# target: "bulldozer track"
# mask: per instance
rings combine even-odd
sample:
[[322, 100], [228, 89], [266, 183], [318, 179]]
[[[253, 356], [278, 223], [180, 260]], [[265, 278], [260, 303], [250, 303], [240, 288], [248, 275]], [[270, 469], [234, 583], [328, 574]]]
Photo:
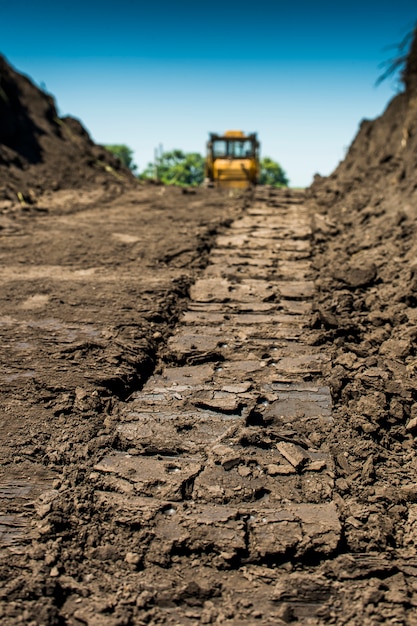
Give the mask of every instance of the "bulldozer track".
[[[171, 566], [183, 557], [189, 559], [198, 581], [200, 567], [214, 566], [220, 570], [238, 569], [253, 564], [271, 567], [296, 559], [306, 560], [326, 558], [336, 550], [341, 536], [341, 526], [332, 494], [334, 479], [331, 455], [316, 444], [332, 423], [330, 389], [320, 380], [323, 354], [303, 340], [314, 290], [310, 266], [310, 229], [307, 209], [296, 195], [278, 203], [258, 193], [243, 217], [235, 221], [227, 232], [218, 237], [209, 257], [208, 266], [191, 289], [189, 305], [168, 344], [168, 364], [150, 378], [121, 410], [117, 430], [117, 448], [97, 463], [90, 478], [97, 483], [95, 498], [104, 515], [116, 517], [122, 525], [138, 524], [153, 535], [142, 557], [145, 565]], [[265, 620], [279, 617], [271, 597], [265, 599], [265, 588], [249, 590], [243, 587], [254, 607], [261, 604]], [[230, 586], [227, 573], [221, 576], [223, 587], [233, 594], [234, 581]], [[178, 611], [167, 611], [170, 619], [179, 621]], [[300, 615], [309, 611], [305, 601]]]
[[[354, 514], [347, 518], [343, 495], [358, 474], [366, 481], [373, 471], [372, 460], [351, 466], [341, 441], [328, 378], [330, 355], [314, 338], [312, 309], [317, 297], [314, 279], [311, 213], [301, 192], [258, 190], [235, 210], [233, 219], [222, 219], [215, 239], [205, 240], [177, 244], [194, 263], [193, 249], [205, 249], [204, 267], [185, 277], [173, 242], [169, 255], [162, 244], [147, 275], [134, 274], [131, 247], [121, 268], [94, 264], [61, 268], [58, 262], [32, 267], [26, 278], [30, 291], [19, 311], [0, 317], [0, 327], [11, 366], [2, 373], [7, 429], [3, 442], [12, 449], [0, 477], [0, 557], [5, 572], [13, 571], [5, 587], [0, 624], [7, 626], [22, 616], [29, 623], [98, 626], [228, 624], [342, 623], [342, 613], [349, 615], [349, 598], [361, 596], [362, 581], [367, 578], [366, 598], [385, 578], [416, 567], [408, 557], [394, 561], [382, 551], [351, 551], [345, 535], [352, 528], [361, 536], [363, 513], [360, 500], [350, 502]], [[105, 217], [99, 212], [68, 214], [63, 233], [73, 224], [94, 222], [100, 237], [134, 247], [144, 230], [132, 235], [132, 225], [140, 224], [149, 208], [138, 214], [133, 193], [124, 231], [119, 223], [120, 204], [111, 205]], [[61, 283], [65, 299], [75, 289], [83, 305], [78, 315], [39, 314], [51, 301], [43, 292], [33, 293], [32, 282], [45, 277]], [[220, 214], [225, 197], [203, 190], [201, 199], [189, 200], [201, 209], [217, 199]], [[14, 255], [1, 280], [15, 284], [17, 267]], [[30, 355], [14, 363], [13, 354]], [[98, 310], [107, 316], [100, 325]], [[117, 289], [121, 307], [115, 308]], [[155, 233], [145, 241], [153, 245]]]

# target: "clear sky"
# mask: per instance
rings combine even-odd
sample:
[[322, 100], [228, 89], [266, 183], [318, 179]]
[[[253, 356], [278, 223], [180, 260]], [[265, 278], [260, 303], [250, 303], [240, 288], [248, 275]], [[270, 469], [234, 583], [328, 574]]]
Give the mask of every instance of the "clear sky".
[[378, 65], [396, 55], [396, 50], [386, 48], [400, 42], [417, 21], [417, 0], [352, 0], [345, 4], [327, 0], [289, 0], [285, 2], [236, 0], [202, 2], [187, 0], [111, 0], [0, 0], [1, 52], [15, 68], [24, 73], [55, 96], [60, 114], [78, 116], [97, 143], [125, 143], [134, 150], [135, 160], [141, 170], [153, 158], [154, 148], [162, 143], [164, 150], [176, 148], [204, 153], [208, 133], [236, 129], [258, 133], [263, 154], [280, 162], [294, 187], [309, 185], [315, 172], [328, 175], [343, 157], [363, 118], [373, 118], [380, 114], [395, 92], [395, 81], [386, 81], [377, 88], [374, 83], [383, 71]]

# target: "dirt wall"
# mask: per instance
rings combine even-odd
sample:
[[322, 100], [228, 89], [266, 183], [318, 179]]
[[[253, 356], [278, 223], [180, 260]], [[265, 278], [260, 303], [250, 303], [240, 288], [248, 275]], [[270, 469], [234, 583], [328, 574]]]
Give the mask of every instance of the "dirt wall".
[[327, 369], [328, 381], [332, 389], [337, 426], [333, 435], [343, 440], [362, 469], [357, 475], [340, 469], [337, 484], [340, 494], [344, 499], [343, 509], [346, 520], [354, 519], [359, 506], [369, 511], [378, 502], [377, 518], [368, 517], [365, 527], [347, 525], [346, 544], [351, 552], [381, 550], [387, 554], [394, 550], [409, 558], [413, 555], [414, 545], [406, 528], [411, 528], [415, 500], [417, 409], [417, 352], [416, 348], [417, 328], [417, 167], [417, 31], [402, 75], [404, 90], [391, 101], [383, 115], [375, 120], [363, 122], [346, 158], [329, 178], [316, 178], [309, 192], [314, 222], [314, 246], [318, 293], [312, 325], [315, 330], [315, 343], [323, 347], [330, 359]]
[[387, 214], [396, 212], [399, 203], [415, 200], [417, 188], [417, 33], [416, 30], [402, 75], [403, 91], [393, 98], [382, 115], [373, 121], [365, 120], [361, 123], [360, 129], [349, 150], [346, 157], [339, 165], [331, 176], [324, 178], [317, 176], [310, 190], [310, 195], [320, 212], [326, 212], [334, 219], [347, 214], [356, 219], [374, 207], [382, 207]]
[[128, 170], [104, 148], [95, 144], [79, 121], [71, 117], [59, 117], [53, 97], [36, 87], [30, 79], [13, 69], [4, 57], [0, 57], [0, 200], [16, 201], [17, 195], [27, 203], [34, 204], [42, 192], [82, 186], [90, 184], [107, 184], [117, 182], [134, 182], [134, 178]]

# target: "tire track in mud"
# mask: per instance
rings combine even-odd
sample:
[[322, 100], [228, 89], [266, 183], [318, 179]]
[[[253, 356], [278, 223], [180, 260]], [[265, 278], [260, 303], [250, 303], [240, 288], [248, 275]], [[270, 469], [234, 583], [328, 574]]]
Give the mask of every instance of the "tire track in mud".
[[244, 214], [217, 238], [206, 268], [190, 290], [190, 303], [168, 344], [164, 361], [139, 391], [135, 391], [126, 402], [118, 402], [106, 420], [107, 433], [86, 444], [87, 456], [81, 454], [79, 466], [64, 468], [67, 475], [58, 489], [43, 494], [39, 511], [54, 590], [49, 593], [58, 615], [47, 623], [100, 625], [156, 623], [175, 624], [215, 623], [266, 624], [304, 618], [323, 608], [331, 597], [331, 585], [317, 574], [313, 583], [308, 573], [296, 582], [303, 587], [297, 600], [277, 576], [296, 562], [308, 568], [335, 554], [342, 539], [341, 523], [333, 497], [334, 469], [326, 438], [332, 426], [330, 390], [320, 381], [324, 355], [306, 342], [306, 328], [314, 290], [310, 267], [310, 230], [308, 212], [297, 193], [259, 192]]
[[[67, 206], [65, 220], [52, 200], [50, 211], [29, 220], [26, 214], [13, 216], [16, 226], [13, 233], [2, 233], [2, 314], [0, 320], [3, 354], [1, 373], [1, 415], [3, 428], [0, 481], [0, 531], [1, 565], [4, 578], [10, 577], [9, 564], [24, 571], [33, 552], [43, 554], [45, 550], [32, 548], [37, 542], [48, 543], [63, 523], [56, 521], [63, 516], [52, 512], [60, 508], [60, 494], [71, 486], [74, 476], [83, 474], [93, 455], [112, 440], [102, 422], [111, 415], [117, 402], [139, 387], [154, 368], [161, 347], [183, 309], [194, 273], [204, 266], [217, 229], [230, 221], [230, 212], [241, 212], [241, 200], [205, 197], [204, 191], [186, 197], [178, 190], [155, 194], [151, 190], [137, 189], [105, 207], [90, 207], [84, 214]], [[168, 235], [165, 226], [173, 220], [181, 221], [190, 209], [197, 213], [179, 233], [176, 225]], [[208, 217], [198, 215], [201, 203], [213, 210]], [[162, 219], [147, 216], [150, 209], [153, 214], [163, 212]], [[181, 268], [186, 261], [191, 264], [186, 274]], [[143, 258], [142, 271], [132, 273]], [[164, 246], [154, 239], [163, 237]], [[16, 590], [22, 581], [10, 587]], [[62, 245], [57, 246], [62, 232]], [[147, 241], [149, 250], [142, 251]], [[179, 198], [183, 207], [176, 207]], [[36, 258], [30, 254], [36, 249]]]
[[[320, 594], [310, 586], [300, 602], [289, 609], [271, 585], [277, 567], [295, 561], [311, 565], [334, 554], [341, 540], [341, 524], [333, 497], [334, 467], [325, 441], [332, 424], [330, 389], [319, 381], [324, 354], [304, 341], [304, 336], [314, 290], [310, 267], [310, 232], [308, 212], [299, 195], [263, 197], [259, 193], [244, 215], [233, 223], [229, 231], [219, 236], [202, 275], [191, 288], [189, 306], [169, 342], [164, 365], [119, 409], [113, 450], [98, 460], [89, 476], [95, 520], [99, 520], [89, 552], [92, 561], [104, 563], [104, 570], [110, 574], [121, 559], [131, 585], [141, 581], [130, 623], [253, 623], [277, 623], [289, 612], [299, 619], [318, 609], [329, 597], [328, 584]], [[91, 625], [98, 605], [96, 598], [77, 610], [78, 618]], [[75, 608], [69, 599], [65, 607], [68, 615]], [[256, 589], [249, 583], [258, 578]]]

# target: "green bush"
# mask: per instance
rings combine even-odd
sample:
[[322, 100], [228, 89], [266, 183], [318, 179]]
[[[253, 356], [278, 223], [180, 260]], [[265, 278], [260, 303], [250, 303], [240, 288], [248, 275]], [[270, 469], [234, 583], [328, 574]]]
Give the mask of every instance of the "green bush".
[[283, 169], [279, 164], [268, 157], [264, 157], [260, 162], [260, 171], [259, 184], [266, 185], [270, 185], [274, 187], [288, 187], [289, 181]]
[[123, 144], [117, 144], [115, 145], [105, 145], [104, 147], [110, 152], [117, 158], [121, 161], [121, 163], [131, 170], [135, 174], [137, 167], [133, 160], [133, 151], [127, 146]]
[[180, 150], [175, 150], [163, 153], [157, 160], [155, 164], [149, 163], [146, 169], [138, 176], [142, 179], [156, 179], [167, 185], [190, 186], [198, 186], [204, 181], [204, 159], [199, 153], [185, 153]]

